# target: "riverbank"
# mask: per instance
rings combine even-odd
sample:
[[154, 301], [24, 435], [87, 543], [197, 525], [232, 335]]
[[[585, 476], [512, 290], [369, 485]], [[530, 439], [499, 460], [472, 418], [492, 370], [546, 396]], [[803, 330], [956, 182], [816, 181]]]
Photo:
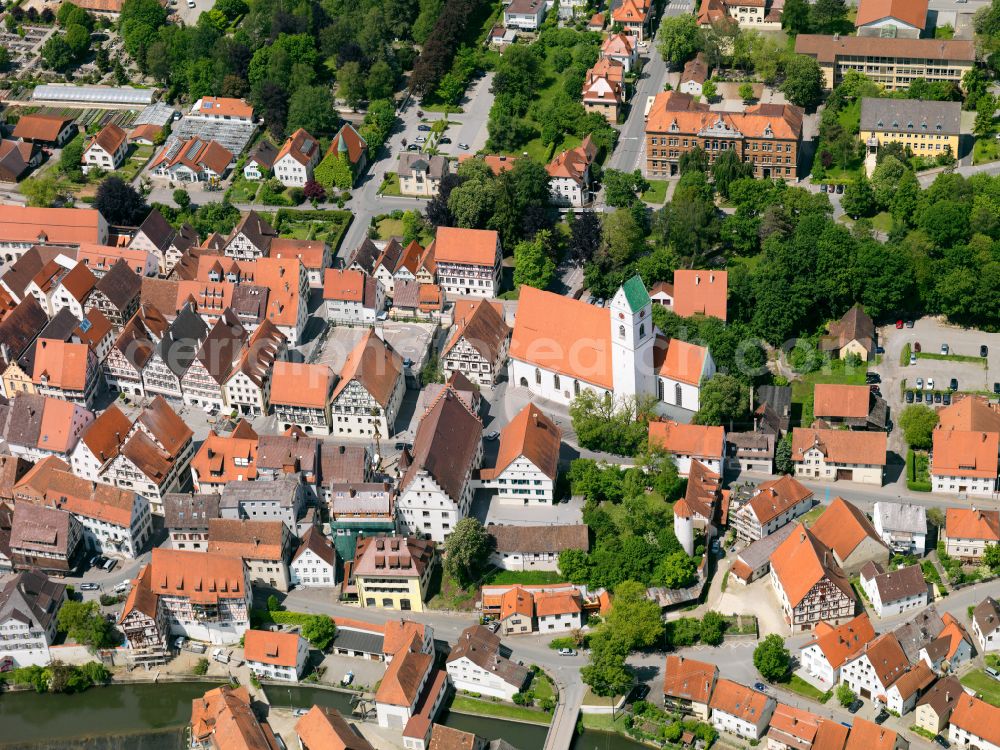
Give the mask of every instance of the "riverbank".
[[552, 714], [530, 708], [499, 702], [485, 701], [461, 695], [455, 695], [450, 710], [454, 712], [480, 716], [485, 716], [541, 726], [549, 726], [552, 721]]

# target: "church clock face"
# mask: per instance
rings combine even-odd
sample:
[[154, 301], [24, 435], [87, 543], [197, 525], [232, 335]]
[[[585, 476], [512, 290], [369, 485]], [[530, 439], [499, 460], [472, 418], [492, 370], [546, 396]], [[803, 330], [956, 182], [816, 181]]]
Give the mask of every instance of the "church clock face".
[[621, 319], [623, 320], [625, 316], [624, 317], [624, 313], [620, 312], [619, 315], [619, 319]]

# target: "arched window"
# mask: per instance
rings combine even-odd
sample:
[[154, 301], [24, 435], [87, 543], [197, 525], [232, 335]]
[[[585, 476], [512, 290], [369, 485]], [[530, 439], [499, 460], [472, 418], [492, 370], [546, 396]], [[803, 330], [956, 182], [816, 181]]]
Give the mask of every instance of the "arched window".
[[640, 333], [640, 338], [643, 338], [645, 335], [645, 326], [644, 324], [640, 324], [639, 335]]
[[625, 337], [625, 326], [620, 324], [619, 329], [619, 338], [624, 339]]
[[664, 385], [662, 380], [657, 379], [657, 396], [658, 400], [663, 401], [664, 399]]
[[553, 384], [555, 389], [558, 390], [560, 387], [560, 378], [558, 374], [554, 374], [553, 377]]
[[579, 382], [578, 380], [574, 380], [574, 394], [575, 396], [579, 396], [580, 392], [580, 387]]
[[536, 385], [541, 385], [541, 374], [540, 369], [536, 368], [535, 373], [535, 379]]
[[675, 405], [682, 405], [682, 387], [679, 383], [675, 385]]

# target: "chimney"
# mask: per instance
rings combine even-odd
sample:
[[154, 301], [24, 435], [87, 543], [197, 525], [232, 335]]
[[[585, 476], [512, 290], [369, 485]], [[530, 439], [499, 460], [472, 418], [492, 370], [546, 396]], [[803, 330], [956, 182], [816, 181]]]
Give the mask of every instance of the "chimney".
[[340, 445], [342, 446], [339, 446], [339, 454], [342, 455], [345, 453], [346, 448], [344, 445]]

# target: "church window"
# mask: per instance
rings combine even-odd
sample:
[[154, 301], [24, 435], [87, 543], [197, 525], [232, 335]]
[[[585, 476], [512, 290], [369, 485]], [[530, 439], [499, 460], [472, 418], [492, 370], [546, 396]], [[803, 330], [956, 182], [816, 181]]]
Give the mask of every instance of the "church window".
[[624, 339], [625, 337], [625, 327], [626, 326], [623, 325], [619, 326], [619, 338]]
[[540, 369], [536, 368], [535, 373], [535, 381], [537, 385], [541, 385], [541, 374]]

